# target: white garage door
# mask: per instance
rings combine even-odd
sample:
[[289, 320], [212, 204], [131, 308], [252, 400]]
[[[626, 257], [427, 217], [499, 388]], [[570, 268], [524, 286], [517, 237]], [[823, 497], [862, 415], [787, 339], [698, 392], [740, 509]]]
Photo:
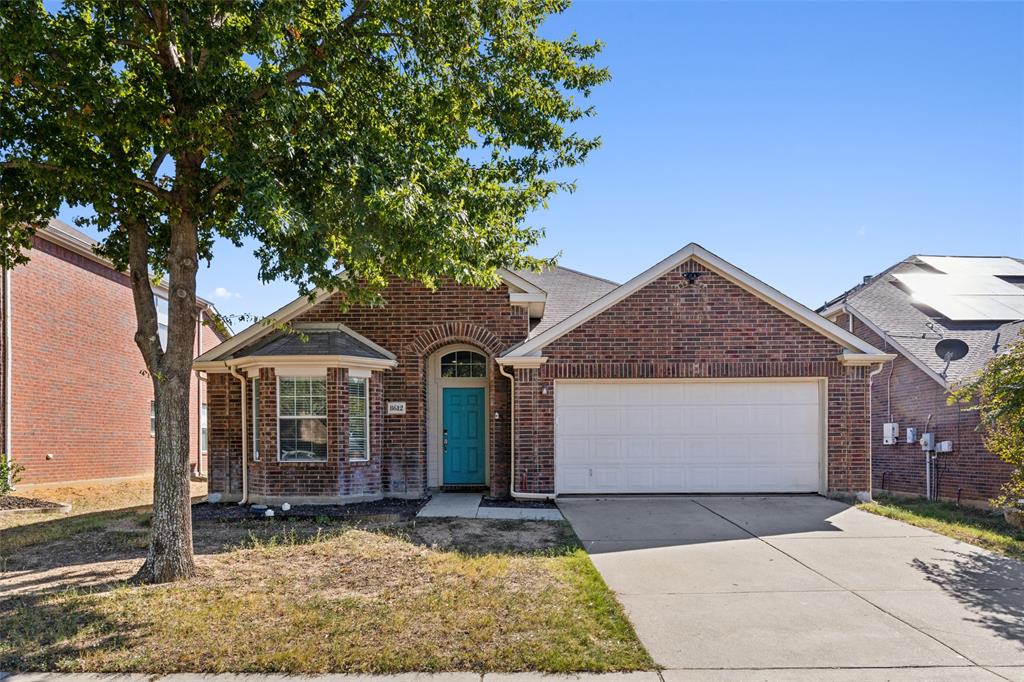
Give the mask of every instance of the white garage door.
[[819, 382], [813, 381], [752, 381], [555, 383], [556, 488], [558, 493], [757, 492], [818, 492], [822, 445]]

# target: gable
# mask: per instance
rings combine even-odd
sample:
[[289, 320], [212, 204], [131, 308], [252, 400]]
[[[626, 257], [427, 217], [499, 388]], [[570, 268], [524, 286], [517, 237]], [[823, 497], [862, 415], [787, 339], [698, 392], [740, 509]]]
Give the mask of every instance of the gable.
[[698, 262], [687, 260], [550, 343], [543, 351], [550, 362], [586, 360], [597, 363], [707, 363], [742, 357], [747, 362], [783, 362], [805, 360], [832, 362], [844, 349], [839, 343], [802, 323]]
[[[688, 286], [699, 287], [701, 275], [695, 276], [692, 286], [684, 274], [687, 270], [711, 273], [733, 285], [730, 296], [735, 297], [740, 291], [757, 299], [803, 326], [832, 341], [845, 362], [857, 364], [877, 363], [887, 359], [886, 355], [866, 342], [815, 313], [806, 307], [699, 246], [692, 243], [556, 325], [505, 353], [507, 358], [540, 356], [544, 349], [563, 336], [626, 300], [635, 296], [641, 301], [647, 298], [645, 305], [639, 307], [631, 322], [639, 330], [648, 329], [649, 321], [643, 319], [644, 314], [651, 320], [665, 320], [664, 313], [678, 307], [683, 300], [644, 291], [655, 284], [654, 292], [658, 292], [658, 280], [664, 277], [677, 277]], [[740, 306], [730, 313], [736, 315], [744, 314]]]

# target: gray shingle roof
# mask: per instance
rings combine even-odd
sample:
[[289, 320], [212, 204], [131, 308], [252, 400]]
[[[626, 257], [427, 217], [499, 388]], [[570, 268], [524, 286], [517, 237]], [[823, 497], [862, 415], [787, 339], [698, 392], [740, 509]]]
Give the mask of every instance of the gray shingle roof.
[[534, 323], [528, 337], [533, 337], [560, 322], [617, 287], [617, 283], [560, 266], [556, 266], [539, 272], [525, 270], [516, 272], [517, 275], [543, 289], [547, 294], [543, 317]]
[[[942, 339], [960, 339], [968, 344], [970, 350], [965, 358], [950, 363], [946, 376], [948, 382], [954, 384], [972, 376], [982, 369], [987, 361], [1021, 338], [1024, 321], [951, 321], [930, 308], [913, 302], [909, 293], [896, 282], [893, 274], [937, 272], [915, 256], [911, 256], [825, 305], [825, 308], [843, 301], [931, 369], [940, 374], [946, 369], [946, 363], [935, 354], [935, 345]], [[1023, 289], [1024, 283], [1014, 282]]]
[[298, 329], [292, 332], [276, 331], [267, 339], [253, 347], [239, 352], [235, 357], [258, 356], [299, 356], [303, 355], [316, 356], [341, 355], [377, 359], [389, 359], [387, 356], [345, 332], [341, 330], [306, 330]]

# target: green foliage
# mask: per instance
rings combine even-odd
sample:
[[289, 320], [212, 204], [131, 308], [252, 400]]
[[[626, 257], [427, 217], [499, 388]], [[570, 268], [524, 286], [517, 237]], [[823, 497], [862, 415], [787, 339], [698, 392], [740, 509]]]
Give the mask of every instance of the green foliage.
[[992, 502], [1000, 506], [1024, 508], [1024, 420], [1024, 338], [1014, 343], [1008, 350], [989, 361], [983, 371], [977, 377], [954, 390], [949, 401], [967, 403], [980, 412], [985, 447], [1013, 467], [1010, 479], [1004, 484], [1001, 496]]
[[537, 267], [542, 262], [524, 254], [543, 232], [524, 224], [528, 213], [573, 184], [557, 180], [557, 171], [580, 164], [599, 142], [566, 129], [593, 111], [578, 101], [609, 76], [591, 63], [601, 45], [541, 38], [537, 32], [548, 15], [565, 10], [568, 0], [375, 0], [209, 0], [179, 1], [69, 0], [58, 13], [47, 13], [40, 0], [6, 0], [0, 4], [0, 264], [19, 263], [34, 231], [65, 202], [94, 208], [92, 223], [105, 235], [100, 251], [124, 268], [129, 263], [129, 223], [145, 225], [150, 269], [157, 274], [171, 271], [172, 233], [183, 225], [196, 232], [195, 256], [209, 261], [215, 237], [254, 246], [262, 279], [287, 278], [308, 292], [319, 286], [361, 297], [383, 286], [388, 273], [434, 285], [445, 276], [466, 284], [495, 285], [497, 268]]
[[10, 494], [19, 481], [21, 472], [25, 469], [22, 465], [11, 460], [9, 461], [3, 453], [0, 453], [0, 497]]

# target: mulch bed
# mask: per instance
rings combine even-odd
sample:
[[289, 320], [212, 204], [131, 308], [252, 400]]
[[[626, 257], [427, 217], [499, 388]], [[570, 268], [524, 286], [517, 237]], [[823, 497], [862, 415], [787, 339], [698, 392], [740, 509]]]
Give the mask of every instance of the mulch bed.
[[0, 513], [33, 512], [55, 511], [64, 509], [65, 505], [50, 501], [12, 495], [0, 496]]
[[[343, 505], [294, 505], [287, 511], [283, 511], [280, 506], [240, 505], [233, 503], [214, 504], [207, 502], [192, 505], [193, 521], [234, 521], [246, 519], [280, 519], [285, 518], [310, 519], [325, 518], [356, 521], [361, 520], [404, 521], [412, 519], [428, 500], [385, 499], [381, 500]], [[263, 514], [268, 507], [274, 511], [274, 517], [267, 517]]]
[[492, 498], [484, 497], [481, 502], [480, 507], [520, 508], [525, 509], [557, 509], [557, 505], [550, 500], [518, 500], [511, 498]]

